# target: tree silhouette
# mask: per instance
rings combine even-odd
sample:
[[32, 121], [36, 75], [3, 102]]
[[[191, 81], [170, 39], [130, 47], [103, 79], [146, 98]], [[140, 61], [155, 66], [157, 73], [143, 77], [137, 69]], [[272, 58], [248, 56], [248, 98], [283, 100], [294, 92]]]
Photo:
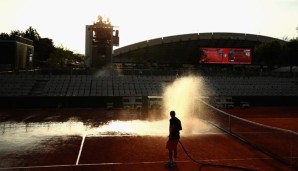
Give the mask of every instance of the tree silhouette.
[[[68, 63], [81, 63], [83, 62], [83, 58], [84, 56], [78, 54], [74, 54], [73, 52], [62, 47], [55, 47], [52, 39], [48, 38], [41, 38], [37, 30], [30, 26], [25, 32], [24, 32], [17, 30], [11, 31], [10, 35], [6, 33], [1, 33], [0, 35], [0, 39], [3, 40], [15, 40], [17, 36], [18, 37], [23, 37], [29, 39], [33, 41], [34, 49], [34, 66], [37, 67], [49, 67], [47, 66], [58, 68], [63, 68], [65, 64], [66, 65], [65, 61], [68, 61]], [[60, 61], [64, 61], [63, 63]], [[59, 67], [56, 66], [58, 65]]]
[[0, 40], [9, 40], [10, 39], [10, 35], [6, 33], [1, 33], [0, 36]]
[[22, 37], [32, 40], [34, 42], [39, 41], [40, 37], [39, 33], [35, 30], [37, 29], [34, 29], [30, 26], [22, 35], [24, 36]]
[[283, 60], [281, 57], [282, 55], [282, 45], [277, 41], [273, 41], [271, 42], [266, 42], [259, 45], [255, 48], [255, 61], [257, 64], [264, 65], [268, 65], [270, 69], [274, 69], [274, 65], [281, 65]]
[[13, 32], [12, 30], [9, 36], [10, 36], [10, 39], [15, 39], [17, 37], [22, 37], [23, 35], [23, 33], [22, 32], [18, 30], [14, 30]]
[[290, 67], [290, 72], [292, 72], [292, 67], [294, 66], [298, 66], [298, 38], [294, 39], [291, 39], [288, 43], [287, 41], [286, 47], [286, 51], [287, 63]]
[[54, 44], [53, 43], [52, 39], [46, 38], [40, 38], [39, 40], [34, 42], [35, 52], [35, 65], [41, 67], [46, 67], [47, 65], [47, 61], [50, 57], [50, 55], [54, 52], [55, 48]]

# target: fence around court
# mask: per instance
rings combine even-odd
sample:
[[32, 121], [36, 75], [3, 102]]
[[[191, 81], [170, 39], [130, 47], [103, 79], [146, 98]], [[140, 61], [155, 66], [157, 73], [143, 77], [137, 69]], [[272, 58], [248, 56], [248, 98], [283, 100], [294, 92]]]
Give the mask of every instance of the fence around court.
[[204, 101], [200, 100], [198, 105], [199, 113], [200, 118], [204, 119], [213, 125], [224, 131], [245, 142], [255, 148], [274, 158], [279, 160], [287, 164], [293, 168], [298, 169], [298, 133], [293, 131], [274, 127], [261, 124], [254, 122], [235, 116], [216, 108], [209, 104]]

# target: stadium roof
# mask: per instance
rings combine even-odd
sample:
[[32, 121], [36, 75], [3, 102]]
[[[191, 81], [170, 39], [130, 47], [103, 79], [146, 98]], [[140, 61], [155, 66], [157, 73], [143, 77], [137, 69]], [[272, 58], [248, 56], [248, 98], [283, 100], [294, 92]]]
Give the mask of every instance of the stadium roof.
[[[203, 45], [210, 47], [212, 46], [225, 45], [226, 47], [225, 43], [231, 43], [227, 45], [241, 46], [249, 45], [251, 44], [245, 43], [239, 43], [242, 42], [264, 42], [277, 41], [284, 42], [284, 41], [276, 38], [260, 35], [251, 34], [239, 33], [229, 33], [219, 32], [216, 32], [212, 33], [198, 33], [186, 34], [164, 37], [158, 38], [144, 41], [136, 43], [114, 50], [114, 55], [118, 55], [121, 53], [126, 53], [126, 52], [135, 50], [140, 48], [144, 48], [149, 46], [153, 46], [167, 43], [171, 43], [185, 41], [196, 41], [203, 42], [205, 42], [200, 44]], [[208, 41], [206, 43], [206, 40], [210, 40]]]
[[260, 35], [249, 34], [241, 33], [216, 32], [215, 32], [213, 33], [198, 33], [178, 35], [158, 38], [144, 41], [133, 44], [114, 50], [114, 57], [125, 54], [129, 52], [137, 51], [143, 48], [149, 48], [155, 46], [159, 46], [174, 43], [179, 43], [183, 42], [184, 43], [188, 42], [191, 43], [191, 46], [202, 47], [241, 47], [254, 48], [254, 46], [263, 42], [278, 41], [285, 43], [285, 41], [276, 38]]

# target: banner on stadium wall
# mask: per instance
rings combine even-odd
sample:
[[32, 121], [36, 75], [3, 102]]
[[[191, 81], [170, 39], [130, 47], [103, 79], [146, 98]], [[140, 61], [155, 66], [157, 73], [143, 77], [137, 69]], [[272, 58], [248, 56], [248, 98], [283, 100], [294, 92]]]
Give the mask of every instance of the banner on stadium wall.
[[199, 63], [207, 63], [226, 64], [251, 64], [251, 49], [245, 48], [201, 48], [201, 49], [203, 52], [203, 54], [199, 61]]

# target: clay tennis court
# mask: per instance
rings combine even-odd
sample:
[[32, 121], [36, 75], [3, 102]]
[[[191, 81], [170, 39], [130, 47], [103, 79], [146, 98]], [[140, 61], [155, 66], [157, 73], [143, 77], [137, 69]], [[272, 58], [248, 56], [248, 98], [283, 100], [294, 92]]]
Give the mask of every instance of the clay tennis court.
[[[196, 160], [200, 162], [217, 165], [217, 166], [197, 164], [189, 158], [180, 145], [178, 145], [178, 158], [177, 167], [169, 169], [164, 167], [164, 163], [168, 161], [168, 154], [165, 146], [167, 139], [168, 118], [161, 117], [137, 111], [126, 111], [125, 113], [114, 110], [90, 109], [24, 109], [20, 110], [12, 109], [1, 109], [0, 116], [1, 121], [0, 126], [1, 133], [0, 146], [0, 170], [133, 170], [152, 170], [156, 171], [163, 170], [176, 170], [180, 171], [203, 170], [264, 170], [269, 171], [282, 170], [289, 171], [294, 169], [283, 163], [263, 153], [232, 136], [222, 131], [205, 121], [199, 120], [195, 120], [194, 128], [190, 134], [182, 131], [181, 141], [189, 154]], [[259, 116], [255, 112], [261, 109], [253, 108], [245, 110], [244, 114], [252, 120], [273, 124], [273, 126], [280, 126], [292, 124], [291, 120], [297, 120], [297, 108], [290, 108], [291, 114], [284, 115], [287, 119], [280, 119], [281, 123], [278, 123], [277, 114], [271, 117], [263, 112]], [[297, 131], [297, 126], [292, 125], [287, 128]], [[228, 111], [240, 115], [238, 109]], [[240, 167], [238, 169], [224, 166]], [[262, 108], [261, 110], [270, 110], [269, 108]], [[278, 107], [273, 110], [277, 113]], [[250, 111], [255, 114], [249, 115]]]

